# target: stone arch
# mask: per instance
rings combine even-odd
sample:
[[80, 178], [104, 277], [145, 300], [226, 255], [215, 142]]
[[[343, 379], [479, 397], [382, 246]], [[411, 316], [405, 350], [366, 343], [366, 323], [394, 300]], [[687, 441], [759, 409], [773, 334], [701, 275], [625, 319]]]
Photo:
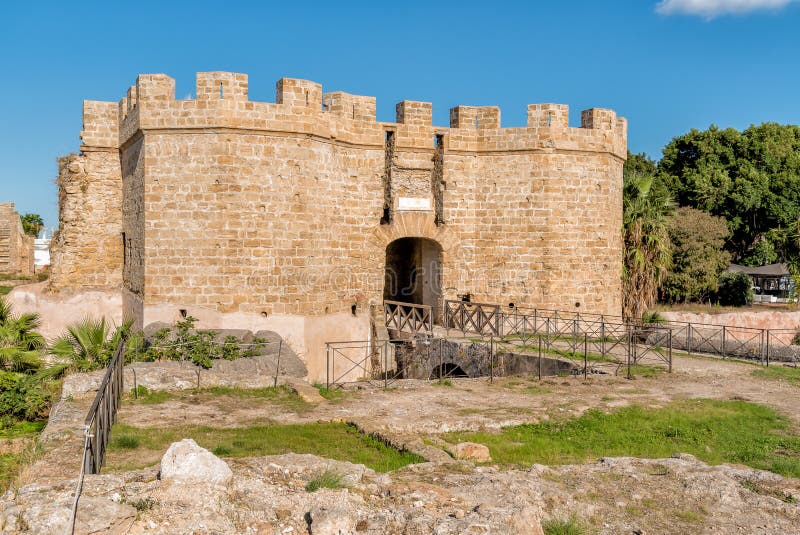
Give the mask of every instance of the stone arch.
[[377, 226], [370, 235], [370, 241], [377, 250], [384, 251], [391, 242], [403, 238], [425, 238], [437, 242], [442, 249], [444, 258], [452, 257], [458, 248], [459, 243], [454, 232], [445, 225], [436, 226], [433, 214], [429, 212], [400, 212], [395, 214], [393, 222], [389, 224]]

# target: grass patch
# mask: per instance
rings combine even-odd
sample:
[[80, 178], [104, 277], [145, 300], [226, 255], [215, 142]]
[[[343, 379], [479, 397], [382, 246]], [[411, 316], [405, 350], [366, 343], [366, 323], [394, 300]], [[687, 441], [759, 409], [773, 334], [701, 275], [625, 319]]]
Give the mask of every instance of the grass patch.
[[0, 494], [5, 491], [8, 486], [13, 479], [18, 469], [20, 462], [19, 455], [11, 454], [0, 454]]
[[0, 439], [8, 439], [28, 437], [33, 437], [39, 435], [46, 425], [47, 421], [29, 421], [17, 420], [10, 422], [4, 422], [0, 419]]
[[282, 385], [277, 387], [268, 387], [251, 389], [235, 387], [218, 386], [191, 390], [182, 392], [152, 391], [143, 386], [137, 386], [138, 399], [134, 399], [134, 393], [130, 395], [129, 402], [148, 405], [158, 404], [177, 399], [199, 403], [217, 398], [234, 398], [252, 400], [261, 400], [273, 402], [295, 412], [300, 413], [309, 409], [310, 405], [301, 398], [287, 386]]
[[317, 388], [321, 396], [325, 399], [332, 402], [340, 402], [347, 398], [348, 393], [340, 388], [335, 388], [331, 389], [327, 388], [323, 385], [315, 384], [314, 386]]
[[446, 379], [444, 380], [436, 381], [432, 383], [436, 386], [447, 387], [451, 387], [454, 385], [453, 384], [450, 380]]
[[362, 434], [353, 426], [342, 423], [310, 423], [302, 424], [259, 426], [239, 428], [217, 428], [206, 426], [185, 426], [170, 428], [139, 428], [121, 424], [114, 425], [112, 437], [128, 437], [138, 440], [137, 448], [130, 449], [122, 448], [116, 439], [112, 439], [108, 452], [107, 466], [111, 469], [118, 468], [133, 469], [155, 464], [146, 460], [145, 452], [163, 453], [171, 443], [187, 438], [192, 438], [202, 447], [229, 457], [249, 457], [280, 454], [292, 452], [313, 454], [328, 458], [362, 464], [379, 472], [387, 472], [412, 463], [424, 462], [423, 458], [410, 452], [397, 450], [370, 436]]
[[13, 288], [13, 286], [8, 286], [0, 285], [0, 295], [6, 295], [10, 293], [10, 292]]
[[119, 449], [137, 449], [140, 445], [140, 441], [138, 437], [131, 435], [124, 434], [116, 436], [112, 441], [112, 446]]
[[754, 377], [771, 380], [785, 381], [795, 386], [800, 387], [800, 368], [782, 367], [770, 366], [772, 367], [763, 367], [753, 371], [752, 374]]
[[676, 401], [662, 408], [654, 409], [632, 406], [608, 413], [592, 409], [579, 418], [508, 427], [498, 433], [480, 432], [458, 432], [443, 434], [442, 438], [451, 443], [470, 441], [487, 445], [495, 462], [514, 465], [578, 463], [603, 456], [632, 456], [646, 458], [662, 458], [678, 452], [690, 453], [709, 464], [738, 463], [792, 477], [800, 477], [800, 437], [791, 433], [791, 423], [768, 407], [741, 401], [698, 400]]
[[308, 492], [314, 492], [322, 488], [336, 489], [345, 488], [347, 487], [343, 480], [343, 475], [329, 468], [319, 475], [309, 480], [305, 486], [305, 490]]
[[38, 442], [34, 442], [24, 448], [20, 453], [14, 454], [9, 453], [5, 454], [0, 454], [0, 496], [6, 490], [23, 467], [32, 464], [42, 454], [42, 448]]
[[152, 391], [143, 386], [139, 385], [134, 392], [132, 388], [131, 396], [129, 401], [135, 403], [148, 405], [164, 403], [165, 402], [173, 399], [176, 397], [173, 393], [166, 391]]
[[544, 535], [584, 535], [588, 533], [587, 528], [573, 516], [568, 519], [549, 519], [542, 522], [542, 528]]

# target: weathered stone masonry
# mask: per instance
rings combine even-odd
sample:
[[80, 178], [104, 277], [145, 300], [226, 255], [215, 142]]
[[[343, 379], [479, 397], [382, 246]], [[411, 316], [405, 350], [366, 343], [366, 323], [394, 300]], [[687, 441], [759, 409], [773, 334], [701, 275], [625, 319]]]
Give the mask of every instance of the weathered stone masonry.
[[[622, 167], [626, 153], [626, 121], [607, 109], [584, 110], [580, 128], [569, 128], [567, 106], [551, 104], [529, 105], [527, 128], [501, 128], [499, 108], [459, 106], [451, 110], [450, 128], [432, 126], [432, 104], [407, 101], [397, 104], [397, 123], [376, 122], [374, 97], [322, 92], [320, 84], [291, 78], [278, 81], [276, 103], [249, 102], [247, 75], [211, 71], [197, 74], [196, 100], [176, 100], [174, 80], [166, 75], [142, 75], [119, 103], [85, 101], [82, 153], [61, 164], [62, 236], [54, 250], [53, 290], [79, 284], [122, 289], [125, 313], [140, 325], [175, 318], [183, 311], [201, 318], [210, 327], [273, 328], [288, 336], [309, 361], [322, 354], [322, 341], [368, 336], [368, 307], [382, 302], [387, 245], [402, 237], [433, 239], [441, 248], [441, 285], [444, 299], [470, 293], [473, 300], [574, 310], [620, 314]], [[93, 239], [80, 234], [88, 224], [99, 224], [102, 232]], [[74, 211], [67, 210], [70, 197], [80, 201]]]
[[34, 257], [33, 252], [34, 238], [25, 234], [21, 222], [19, 213], [15, 211], [13, 203], [0, 203], [0, 274], [30, 276], [34, 271]]

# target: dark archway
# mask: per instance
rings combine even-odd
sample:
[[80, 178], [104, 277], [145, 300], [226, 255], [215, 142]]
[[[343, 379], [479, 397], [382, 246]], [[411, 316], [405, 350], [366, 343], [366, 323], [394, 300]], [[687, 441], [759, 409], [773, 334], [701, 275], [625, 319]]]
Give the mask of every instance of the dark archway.
[[434, 366], [429, 379], [449, 378], [464, 377], [469, 377], [467, 373], [458, 365], [451, 363], [442, 363], [444, 364]]
[[442, 248], [436, 241], [425, 238], [411, 237], [398, 239], [388, 244], [386, 251], [384, 299], [388, 300], [433, 306], [437, 310], [441, 305], [442, 293], [441, 274]]

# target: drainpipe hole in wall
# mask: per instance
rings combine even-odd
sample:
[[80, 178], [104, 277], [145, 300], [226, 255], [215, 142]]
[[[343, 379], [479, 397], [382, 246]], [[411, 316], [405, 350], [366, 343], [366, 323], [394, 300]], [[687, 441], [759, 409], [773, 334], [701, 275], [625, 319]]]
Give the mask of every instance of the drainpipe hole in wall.
[[352, 304], [354, 305], [351, 305], [351, 312], [353, 316], [356, 316], [357, 309], [357, 305], [356, 304]]
[[187, 309], [179, 309], [179, 313], [182, 319], [187, 317]]

